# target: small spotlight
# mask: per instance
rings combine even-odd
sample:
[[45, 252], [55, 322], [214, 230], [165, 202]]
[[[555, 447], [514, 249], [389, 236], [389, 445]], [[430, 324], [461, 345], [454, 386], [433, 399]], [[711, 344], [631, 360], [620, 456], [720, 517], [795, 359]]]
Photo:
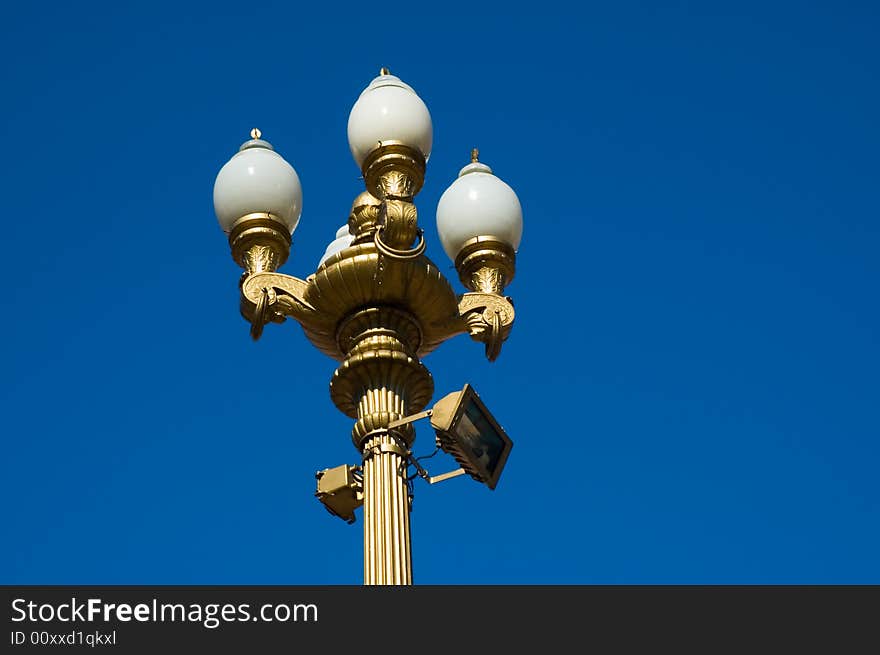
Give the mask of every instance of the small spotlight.
[[317, 485], [316, 496], [330, 513], [342, 519], [350, 524], [355, 522], [355, 510], [363, 505], [363, 489], [361, 473], [359, 467], [348, 465], [342, 465], [333, 468], [325, 469], [316, 473]]
[[495, 488], [513, 445], [512, 441], [488, 410], [472, 387], [467, 383], [462, 391], [449, 394], [435, 404], [430, 415], [431, 423], [437, 434], [437, 445], [453, 457], [472, 478], [484, 483], [491, 489]]

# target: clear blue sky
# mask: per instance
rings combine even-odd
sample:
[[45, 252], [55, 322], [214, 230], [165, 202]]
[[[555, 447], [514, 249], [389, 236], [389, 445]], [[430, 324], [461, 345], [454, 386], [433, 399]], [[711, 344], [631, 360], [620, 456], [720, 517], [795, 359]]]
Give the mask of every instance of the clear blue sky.
[[[526, 225], [513, 285], [518, 321], [498, 363], [486, 363], [480, 346], [461, 336], [426, 358], [440, 396], [471, 381], [515, 441], [514, 451], [494, 493], [465, 478], [416, 489], [413, 523], [415, 580], [424, 583], [880, 583], [880, 308], [880, 157], [880, 25], [876, 3], [808, 2], [471, 4], [209, 3], [17, 3], [2, 20], [3, 255], [7, 272], [0, 337], [2, 433], [0, 583], [361, 583], [362, 526], [333, 519], [313, 497], [315, 470], [358, 460], [349, 438], [351, 421], [333, 408], [327, 386], [336, 364], [313, 349], [295, 324], [270, 325], [261, 341], [253, 344], [237, 309], [239, 271], [212, 213], [212, 185], [217, 171], [256, 125], [300, 173], [305, 206], [286, 273], [310, 274], [362, 187], [346, 141], [347, 113], [360, 91], [384, 65], [413, 86], [431, 109], [436, 131], [426, 186], [417, 200], [431, 258], [455, 277], [436, 236], [435, 205], [474, 147], [521, 198]], [[421, 427], [416, 454], [430, 453], [432, 434]], [[432, 474], [452, 469], [453, 461], [433, 459]]]

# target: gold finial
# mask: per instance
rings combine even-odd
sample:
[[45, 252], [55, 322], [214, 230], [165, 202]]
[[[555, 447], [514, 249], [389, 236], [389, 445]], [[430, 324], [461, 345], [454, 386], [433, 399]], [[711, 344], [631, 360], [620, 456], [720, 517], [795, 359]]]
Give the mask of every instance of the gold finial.
[[387, 67], [384, 67], [380, 68], [380, 75], [384, 76], [389, 75], [390, 75], [390, 71]]
[[471, 162], [476, 164], [479, 160], [479, 151], [477, 148], [473, 148], [471, 152]]
[[262, 135], [261, 131], [257, 128], [253, 128], [250, 133], [251, 138], [257, 140], [255, 139], [260, 139]]

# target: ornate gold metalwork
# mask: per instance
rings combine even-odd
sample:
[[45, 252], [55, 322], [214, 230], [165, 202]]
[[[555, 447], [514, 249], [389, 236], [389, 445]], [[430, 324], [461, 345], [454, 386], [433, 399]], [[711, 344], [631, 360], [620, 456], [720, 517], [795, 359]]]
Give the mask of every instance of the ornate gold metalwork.
[[382, 241], [382, 237], [383, 229], [378, 229], [374, 235], [374, 243], [380, 254], [393, 259], [402, 260], [410, 260], [415, 259], [422, 255], [426, 249], [426, 244], [422, 231], [418, 230], [417, 234], [419, 238], [418, 244], [414, 247], [410, 249], [398, 249], [392, 248]]
[[250, 135], [253, 140], [261, 139], [262, 134], [260, 130], [256, 127], [251, 130]]
[[266, 245], [253, 245], [245, 251], [244, 255], [245, 261], [245, 266], [249, 271], [254, 272], [273, 271], [277, 269], [279, 265], [279, 260], [274, 249]]
[[241, 313], [251, 324], [251, 335], [256, 341], [261, 336], [263, 326], [271, 322], [281, 323], [288, 317], [292, 317], [302, 323], [311, 321], [317, 312], [304, 299], [307, 282], [282, 274], [266, 272], [260, 272], [245, 276], [241, 284]]
[[[306, 291], [304, 299], [317, 310], [316, 320], [303, 325], [305, 332], [318, 348], [339, 360], [345, 353], [339, 351], [335, 338], [336, 328], [345, 317], [360, 309], [372, 306], [388, 306], [402, 309], [417, 318], [423, 334], [423, 341], [416, 354], [421, 357], [432, 351], [453, 334], [449, 325], [450, 319], [458, 316], [458, 300], [449, 283], [438, 268], [425, 256], [407, 260], [397, 260], [381, 255], [373, 242], [351, 247], [329, 257], [315, 274]], [[323, 340], [328, 326], [332, 335], [329, 345]]]
[[371, 307], [359, 311], [344, 319], [336, 331], [340, 352], [351, 353], [365, 337], [390, 336], [399, 341], [407, 352], [416, 352], [422, 341], [422, 331], [415, 317], [405, 311], [391, 307]]
[[262, 287], [261, 292], [256, 304], [251, 321], [251, 327], [250, 334], [254, 340], [258, 340], [262, 334], [263, 328], [270, 320], [269, 311], [269, 290]]
[[418, 234], [417, 215], [416, 207], [412, 202], [401, 200], [393, 200], [385, 199], [380, 206], [378, 222], [379, 228], [377, 235], [381, 232], [381, 238], [383, 242], [393, 249], [404, 250], [409, 248]]
[[378, 199], [400, 199], [411, 200], [421, 189], [424, 183], [426, 164], [424, 156], [417, 150], [397, 141], [378, 142], [378, 147], [367, 156], [362, 166], [362, 170], [367, 190]]
[[251, 214], [237, 221], [229, 235], [234, 259], [247, 271], [241, 281], [241, 313], [251, 324], [252, 335], [257, 339], [266, 324], [294, 318], [317, 349], [340, 362], [330, 383], [331, 400], [343, 412], [356, 420], [351, 437], [362, 454], [366, 584], [410, 584], [412, 579], [406, 461], [414, 436], [410, 423], [388, 430], [391, 424], [426, 407], [433, 393], [433, 378], [420, 359], [451, 337], [464, 332], [485, 345], [487, 358], [495, 360], [515, 321], [512, 302], [502, 295], [515, 270], [515, 254], [507, 245], [488, 235], [467, 242], [455, 263], [462, 281], [469, 291], [458, 298], [439, 268], [424, 255], [424, 244], [413, 199], [424, 183], [425, 157], [400, 143], [385, 142], [366, 158], [363, 169], [367, 190], [355, 199], [348, 221], [354, 244], [330, 256], [305, 280], [274, 272], [289, 255], [290, 237], [287, 227], [270, 214]]
[[379, 224], [380, 207], [383, 203], [368, 191], [364, 191], [354, 199], [348, 221], [350, 234], [355, 235], [354, 244], [372, 241]]
[[[357, 420], [352, 435], [355, 445], [360, 448], [363, 438], [374, 430], [387, 427], [390, 423], [406, 415], [421, 411], [428, 403], [433, 393], [433, 379], [428, 371], [415, 355], [422, 339], [421, 327], [413, 316], [399, 309], [388, 307], [372, 307], [356, 313], [344, 322], [337, 333], [341, 346], [346, 352], [346, 357], [334, 374], [330, 387], [331, 398], [339, 410]], [[405, 429], [400, 433], [406, 438], [412, 438], [411, 429]]]
[[512, 281], [515, 271], [515, 252], [509, 245], [492, 236], [479, 236], [465, 242], [455, 260], [455, 267], [464, 286], [470, 290], [488, 293], [503, 294], [504, 288]]
[[503, 343], [508, 337], [512, 328], [515, 316], [513, 305], [510, 299], [493, 293], [475, 292], [462, 295], [459, 304], [459, 313], [464, 320], [471, 338], [486, 345], [486, 357], [491, 361], [495, 361], [499, 355]]
[[289, 255], [291, 243], [290, 231], [281, 221], [272, 214], [260, 212], [246, 215], [237, 220], [233, 225], [229, 235], [229, 242], [234, 260], [250, 274], [268, 271], [274, 271], [286, 261]]

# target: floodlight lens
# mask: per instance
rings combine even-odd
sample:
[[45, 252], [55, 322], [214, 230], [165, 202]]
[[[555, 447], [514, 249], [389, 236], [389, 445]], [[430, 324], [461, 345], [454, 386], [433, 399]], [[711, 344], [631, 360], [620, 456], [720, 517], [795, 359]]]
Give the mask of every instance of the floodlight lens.
[[469, 400], [456, 430], [457, 434], [470, 449], [475, 460], [493, 477], [505, 445], [503, 439], [473, 400]]

